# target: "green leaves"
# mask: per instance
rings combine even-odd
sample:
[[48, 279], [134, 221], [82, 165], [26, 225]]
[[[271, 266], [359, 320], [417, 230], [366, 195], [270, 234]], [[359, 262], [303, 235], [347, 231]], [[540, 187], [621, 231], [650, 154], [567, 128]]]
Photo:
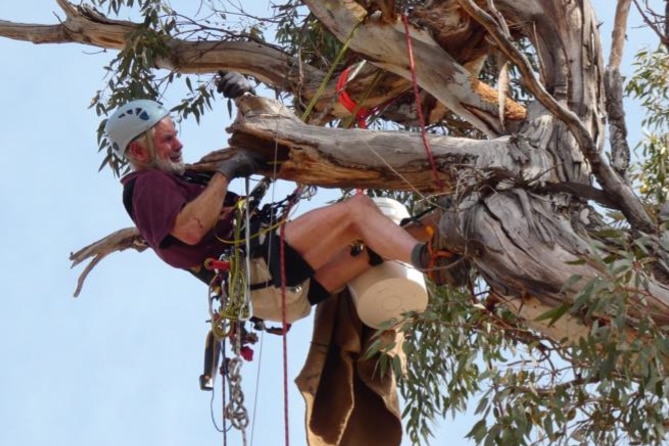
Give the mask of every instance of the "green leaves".
[[[140, 24], [127, 38], [127, 44], [106, 67], [106, 85], [93, 96], [91, 104], [97, 115], [104, 118], [120, 105], [132, 99], [147, 98], [163, 102], [168, 90], [181, 90], [183, 96], [177, 104], [169, 103], [177, 120], [194, 119], [198, 124], [203, 115], [211, 110], [216, 97], [211, 82], [213, 74], [204, 78], [194, 75], [183, 75], [175, 71], [159, 70], [157, 66], [171, 59], [170, 42], [175, 38], [196, 40], [209, 39], [215, 40], [246, 39], [264, 40], [262, 20], [229, 25], [226, 21], [226, 11], [217, 11], [218, 3], [204, 4], [195, 17], [182, 17], [172, 10], [168, 3], [158, 0], [92, 0], [93, 5], [106, 8], [108, 14], [137, 16], [132, 20]], [[105, 154], [99, 169], [110, 168], [115, 175], [121, 175], [128, 167], [125, 161], [116, 157], [103, 133], [104, 119], [98, 129], [98, 149]], [[238, 26], [237, 31], [230, 31], [227, 26]]]
[[664, 203], [669, 196], [669, 177], [667, 173], [667, 157], [669, 146], [669, 136], [667, 132], [669, 124], [669, 55], [665, 46], [661, 44], [656, 51], [642, 50], [637, 53], [636, 58], [634, 75], [627, 84], [625, 88], [627, 94], [640, 101], [645, 111], [644, 117], [641, 121], [642, 128], [647, 129], [646, 138], [638, 143], [636, 150], [641, 152], [640, 171], [634, 178], [641, 183], [640, 190], [647, 198], [658, 204]]
[[[665, 433], [666, 400], [669, 396], [669, 382], [664, 360], [669, 356], [666, 328], [649, 317], [659, 311], [647, 302], [648, 263], [659, 261], [669, 266], [669, 259], [656, 259], [653, 239], [640, 237], [631, 241], [626, 228], [590, 233], [595, 238], [589, 254], [569, 265], [586, 265], [598, 271], [595, 277], [572, 276], [551, 296], [557, 303], [533, 321], [525, 321], [504, 306], [503, 295], [494, 299], [480, 283], [472, 294], [466, 290], [434, 289], [428, 310], [406, 319], [404, 351], [408, 360], [406, 374], [402, 374], [398, 358], [382, 354], [378, 372], [395, 371], [405, 405], [404, 414], [407, 436], [414, 445], [427, 442], [438, 420], [472, 410], [477, 418], [467, 436], [482, 445], [567, 444], [615, 445], [624, 442], [648, 445], [660, 444]], [[234, 32], [228, 23], [234, 17], [244, 16], [214, 9], [218, 2], [203, 4], [205, 11], [198, 19], [179, 17], [165, 3], [155, 0], [96, 0], [92, 3], [118, 15], [133, 7], [141, 24], [128, 38], [128, 44], [106, 68], [106, 84], [92, 99], [91, 106], [101, 118], [125, 101], [143, 97], [161, 100], [169, 89], [182, 88], [173, 110], [179, 119], [201, 120], [217, 100], [209, 78], [156, 70], [157, 62], [170, 58], [169, 43], [173, 37], [192, 39], [242, 39], [265, 40], [263, 19], [240, 25]], [[626, 87], [628, 94], [641, 101], [647, 112], [641, 124], [649, 133], [640, 147], [644, 158], [636, 178], [651, 204], [664, 203], [669, 197], [669, 176], [667, 172], [669, 109], [669, 58], [665, 49], [638, 53], [637, 71]], [[285, 52], [327, 72], [335, 63], [343, 45], [323, 28], [297, 0], [288, 0], [275, 7], [275, 41]], [[569, 343], [552, 342], [531, 329], [536, 322], [554, 324], [568, 316], [591, 327], [588, 335]], [[112, 154], [102, 133], [104, 119], [98, 131], [98, 145], [104, 156], [100, 168], [110, 167], [117, 175], [127, 166]], [[453, 125], [455, 119], [446, 127], [433, 126], [430, 131], [457, 136], [473, 134], [467, 124]], [[511, 65], [512, 97], [522, 101], [532, 99], [520, 86], [517, 70]], [[394, 197], [409, 204], [411, 215], [418, 212], [415, 199], [407, 193], [397, 192]], [[480, 75], [492, 85], [497, 81], [498, 67], [489, 66]], [[380, 339], [371, 346], [369, 354], [390, 348]], [[356, 62], [357, 55], [346, 54], [341, 64]], [[621, 214], [609, 218], [625, 221]], [[667, 249], [669, 239], [659, 241]], [[228, 113], [232, 114], [232, 103], [228, 101]]]
[[[161, 92], [161, 81], [157, 79], [154, 71], [157, 60], [169, 57], [169, 51], [167, 44], [170, 36], [168, 31], [172, 25], [164, 26], [163, 18], [165, 13], [169, 10], [158, 1], [152, 0], [141, 1], [137, 3], [140, 8], [143, 18], [142, 24], [127, 36], [127, 45], [118, 54], [105, 69], [108, 77], [106, 91], [98, 91], [92, 99], [91, 106], [99, 116], [105, 116], [120, 105], [133, 99], [146, 98], [160, 100]], [[127, 168], [126, 161], [118, 158], [113, 152], [103, 132], [105, 120], [98, 128], [98, 140], [99, 150], [107, 153], [99, 169], [110, 167], [114, 174], [119, 175]], [[119, 1], [113, 0], [107, 4], [110, 10], [118, 13], [121, 6], [133, 7], [133, 0]], [[100, 0], [96, 4], [103, 5], [108, 2]]]
[[644, 236], [634, 239], [619, 231], [608, 235], [617, 238], [617, 244], [605, 245], [593, 241], [593, 255], [585, 255], [573, 265], [588, 265], [601, 272], [597, 277], [572, 276], [559, 292], [574, 296], [532, 321], [554, 323], [567, 315], [591, 326], [590, 334], [573, 342], [557, 343], [538, 335], [502, 305], [485, 299], [487, 289], [478, 289], [475, 294], [484, 300], [475, 301], [461, 290], [435, 289], [428, 310], [408, 321], [406, 332], [413, 335], [406, 340], [407, 373], [398, 380], [406, 406], [404, 413], [407, 434], [413, 444], [428, 444], [433, 421], [450, 415], [455, 417], [467, 410], [477, 416], [466, 437], [480, 445], [561, 445], [584, 444], [610, 445], [627, 444], [660, 445], [664, 435], [665, 402], [669, 394], [669, 381], [666, 377], [665, 359], [669, 353], [669, 341], [663, 327], [658, 326], [651, 317], [655, 312], [646, 298], [643, 286], [646, 282], [645, 264], [652, 261], [652, 239]]

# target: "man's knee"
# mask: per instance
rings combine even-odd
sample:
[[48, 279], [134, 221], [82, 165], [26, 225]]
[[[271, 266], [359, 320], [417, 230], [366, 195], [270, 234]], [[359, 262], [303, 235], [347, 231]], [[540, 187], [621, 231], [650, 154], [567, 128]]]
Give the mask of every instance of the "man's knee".
[[354, 216], [363, 216], [371, 210], [377, 210], [376, 206], [371, 198], [365, 194], [359, 193], [354, 195], [345, 201], [349, 208], [349, 212]]

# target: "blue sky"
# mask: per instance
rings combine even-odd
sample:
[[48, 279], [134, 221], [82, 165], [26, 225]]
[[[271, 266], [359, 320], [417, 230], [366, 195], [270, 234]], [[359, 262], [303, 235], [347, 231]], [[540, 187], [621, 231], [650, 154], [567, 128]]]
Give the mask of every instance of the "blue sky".
[[[97, 172], [102, 158], [96, 147], [97, 116], [88, 106], [94, 93], [105, 86], [103, 67], [113, 55], [78, 45], [35, 45], [0, 38], [1, 69], [0, 74], [4, 171], [0, 178], [0, 243], [2, 247], [0, 289], [4, 309], [0, 312], [0, 421], [0, 445], [157, 445], [220, 444], [222, 436], [213, 427], [210, 415], [210, 394], [199, 390], [197, 379], [201, 371], [207, 312], [205, 288], [188, 274], [165, 267], [150, 251], [140, 254], [130, 251], [110, 255], [91, 272], [78, 299], [72, 297], [81, 268], [70, 269], [69, 253], [116, 230], [132, 225], [121, 204], [119, 182], [109, 171]], [[247, 408], [254, 414], [253, 444], [277, 444], [283, 437], [283, 394], [281, 338], [266, 335], [256, 347], [256, 360], [243, 366]], [[304, 445], [303, 404], [292, 383], [305, 358], [311, 331], [311, 319], [296, 323], [288, 337], [290, 444]], [[180, 129], [187, 160], [194, 161], [210, 151], [226, 146], [227, 111], [222, 100], [198, 127], [188, 122]], [[0, 2], [0, 20], [56, 24], [54, 13], [63, 16], [55, 1]], [[462, 438], [473, 422], [469, 417], [440, 422], [434, 444], [467, 445]], [[614, 2], [598, 0], [598, 15], [603, 22], [603, 39], [608, 43]], [[644, 42], [643, 33], [632, 30], [625, 55], [628, 60]], [[323, 191], [314, 202], [301, 204], [303, 211], [332, 197]], [[220, 397], [214, 402], [215, 419], [220, 420]], [[290, 187], [275, 192], [275, 199], [282, 199]], [[232, 431], [228, 440], [237, 443], [237, 434]]]

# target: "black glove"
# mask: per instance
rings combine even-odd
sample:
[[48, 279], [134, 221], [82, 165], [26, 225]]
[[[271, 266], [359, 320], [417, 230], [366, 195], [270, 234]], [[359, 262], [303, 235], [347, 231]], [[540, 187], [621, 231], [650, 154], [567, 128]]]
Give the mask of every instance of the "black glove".
[[231, 182], [234, 178], [251, 176], [266, 162], [260, 154], [243, 149], [238, 151], [231, 157], [221, 162], [216, 170], [224, 175]]
[[219, 71], [217, 80], [216, 78], [217, 91], [223, 94], [226, 98], [235, 99], [245, 93], [248, 92], [255, 95], [256, 94], [248, 79], [239, 73], [235, 72], [230, 72]]

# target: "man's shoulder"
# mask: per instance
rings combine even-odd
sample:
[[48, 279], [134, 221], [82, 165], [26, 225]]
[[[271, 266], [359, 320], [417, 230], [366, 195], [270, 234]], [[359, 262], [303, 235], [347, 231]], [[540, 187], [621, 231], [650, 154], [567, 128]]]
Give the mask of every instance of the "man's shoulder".
[[138, 183], [168, 182], [178, 182], [179, 180], [176, 175], [157, 169], [141, 169], [143, 170], [134, 171], [121, 178], [121, 182], [124, 186], [131, 182]]

